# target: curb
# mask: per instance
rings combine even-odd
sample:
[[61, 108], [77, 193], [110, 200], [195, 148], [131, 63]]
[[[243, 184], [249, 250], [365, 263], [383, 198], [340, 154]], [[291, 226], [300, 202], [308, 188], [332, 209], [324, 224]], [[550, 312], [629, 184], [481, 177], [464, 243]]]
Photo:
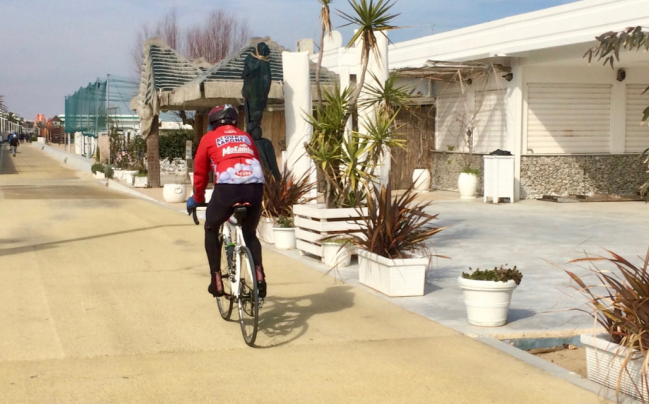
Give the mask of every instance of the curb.
[[[547, 361], [492, 337], [478, 337], [473, 339], [498, 350], [519, 360], [535, 367], [578, 387], [591, 392], [606, 400], [613, 402], [617, 402], [615, 391], [582, 377], [577, 374], [548, 361]], [[619, 404], [641, 404], [640, 402], [628, 396], [620, 395]]]
[[31, 145], [33, 147], [39, 149], [43, 151], [54, 158], [62, 162], [75, 168], [80, 171], [91, 172], [91, 168], [95, 161], [94, 159], [88, 159], [50, 146], [45, 144], [32, 142]]

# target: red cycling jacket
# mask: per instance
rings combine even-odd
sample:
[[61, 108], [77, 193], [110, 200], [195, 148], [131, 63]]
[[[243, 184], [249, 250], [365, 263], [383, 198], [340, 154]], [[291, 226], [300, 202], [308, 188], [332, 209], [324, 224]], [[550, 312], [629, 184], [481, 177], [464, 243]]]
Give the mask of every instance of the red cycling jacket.
[[204, 194], [209, 181], [208, 176], [210, 169], [215, 175], [215, 184], [239, 184], [264, 183], [265, 180], [259, 158], [258, 152], [250, 135], [231, 125], [223, 125], [203, 136], [200, 143], [195, 157], [194, 176], [194, 198], [197, 203], [204, 203]]

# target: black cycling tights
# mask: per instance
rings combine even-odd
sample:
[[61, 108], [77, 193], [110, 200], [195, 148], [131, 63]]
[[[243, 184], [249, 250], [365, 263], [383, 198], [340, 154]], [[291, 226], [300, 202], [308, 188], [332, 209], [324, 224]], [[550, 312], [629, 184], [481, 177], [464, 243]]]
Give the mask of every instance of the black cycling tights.
[[242, 232], [246, 243], [252, 254], [255, 265], [262, 265], [261, 245], [256, 235], [256, 229], [262, 212], [263, 184], [216, 184], [210, 201], [207, 208], [205, 227], [205, 247], [208, 257], [212, 279], [215, 272], [220, 271], [221, 255], [221, 244], [218, 236], [221, 225], [227, 221], [234, 211], [233, 205], [239, 203], [249, 203], [248, 211], [242, 226]]

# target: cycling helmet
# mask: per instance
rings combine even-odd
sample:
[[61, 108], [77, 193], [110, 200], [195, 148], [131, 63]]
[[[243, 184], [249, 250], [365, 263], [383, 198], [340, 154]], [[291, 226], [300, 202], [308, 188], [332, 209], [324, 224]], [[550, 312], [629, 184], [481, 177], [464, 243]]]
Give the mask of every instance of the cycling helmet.
[[226, 104], [221, 106], [218, 106], [211, 110], [209, 114], [209, 122], [213, 129], [223, 125], [236, 125], [239, 117], [238, 110], [231, 105]]

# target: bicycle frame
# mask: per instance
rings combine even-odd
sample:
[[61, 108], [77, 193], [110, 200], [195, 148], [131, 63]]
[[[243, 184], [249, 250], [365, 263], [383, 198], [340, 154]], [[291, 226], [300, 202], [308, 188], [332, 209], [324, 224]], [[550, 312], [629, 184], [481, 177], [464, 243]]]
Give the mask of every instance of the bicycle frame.
[[[239, 226], [232, 225], [229, 220], [224, 223], [222, 233], [223, 231], [224, 239], [229, 238], [235, 244], [235, 248], [233, 252], [235, 256], [235, 279], [231, 283], [231, 296], [237, 299], [239, 298], [239, 287], [241, 279], [241, 258], [240, 254], [241, 248], [246, 248], [245, 240]], [[234, 239], [232, 236], [234, 232]]]

